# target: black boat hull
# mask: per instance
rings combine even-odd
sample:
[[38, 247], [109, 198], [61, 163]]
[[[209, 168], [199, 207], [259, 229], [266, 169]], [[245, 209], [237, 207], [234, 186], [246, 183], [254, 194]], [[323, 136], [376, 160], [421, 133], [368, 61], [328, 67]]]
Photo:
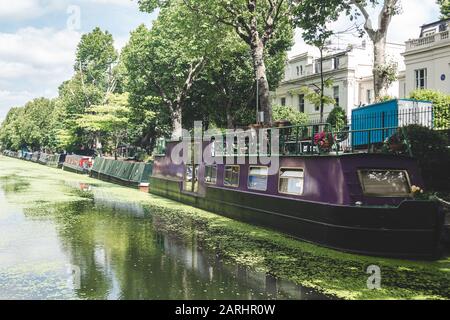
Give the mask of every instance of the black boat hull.
[[441, 253], [441, 244], [444, 221], [444, 214], [438, 203], [427, 201], [405, 201], [397, 207], [370, 207], [342, 206], [330, 204], [297, 200], [248, 192], [236, 191], [218, 187], [208, 187], [204, 196], [181, 192], [182, 181], [152, 177], [150, 183], [150, 192], [165, 197], [238, 220], [272, 229], [292, 236], [298, 239], [314, 243], [323, 246], [353, 253], [380, 256], [421, 259], [436, 259]]

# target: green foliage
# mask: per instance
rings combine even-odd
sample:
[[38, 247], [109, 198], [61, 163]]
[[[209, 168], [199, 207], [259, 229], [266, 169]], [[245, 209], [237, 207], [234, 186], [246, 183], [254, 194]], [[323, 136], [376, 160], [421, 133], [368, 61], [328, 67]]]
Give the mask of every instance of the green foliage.
[[412, 154], [418, 160], [427, 189], [443, 191], [444, 190], [450, 190], [449, 182], [450, 180], [450, 149], [448, 148], [450, 145], [448, 138], [444, 133], [421, 126], [417, 125], [411, 125], [403, 129], [404, 133], [409, 142]]
[[24, 109], [17, 107], [15, 108], [11, 108], [8, 113], [5, 120], [4, 120], [0, 129], [0, 141], [2, 148], [7, 149], [18, 150], [24, 146], [25, 144], [23, 137], [21, 133], [21, 124], [23, 117]]
[[397, 81], [398, 77], [398, 64], [394, 61], [390, 61], [383, 65], [379, 65], [375, 66], [374, 70], [381, 78], [385, 79], [384, 84], [385, 84], [385, 88], [383, 89], [388, 89], [391, 85], [393, 82]]
[[83, 35], [79, 44], [78, 45], [76, 55], [76, 61], [74, 66], [74, 70], [83, 74], [87, 83], [96, 85], [106, 90], [109, 82], [112, 81], [112, 66], [117, 62], [118, 55], [114, 47], [112, 35], [107, 31], [103, 32], [98, 26], [91, 32]]
[[128, 102], [128, 94], [113, 94], [107, 97], [105, 104], [96, 105], [89, 107], [84, 114], [79, 117], [76, 121], [78, 127], [82, 128], [88, 134], [94, 136], [97, 142], [101, 142], [103, 151], [107, 151], [114, 152], [121, 143], [129, 143], [130, 135], [130, 121], [131, 111]]
[[[324, 94], [322, 94], [320, 89], [316, 89], [314, 90], [308, 87], [302, 87], [299, 91], [299, 93], [304, 94], [306, 100], [315, 106], [315, 108], [319, 108], [322, 104], [325, 105], [335, 105], [336, 103], [335, 99], [331, 97]], [[325, 88], [328, 88], [332, 86], [332, 82], [328, 83], [325, 83]]]
[[292, 107], [288, 106], [284, 106], [276, 105], [272, 107], [273, 109], [273, 120], [276, 121], [288, 120], [292, 125], [306, 125], [308, 121], [308, 118], [306, 114], [300, 112]]
[[433, 104], [433, 111], [434, 123], [435, 129], [446, 129], [450, 128], [450, 95], [445, 94], [438, 91], [430, 90], [417, 90], [410, 93], [410, 98], [413, 99], [425, 101], [431, 101]]
[[327, 123], [331, 125], [334, 130], [340, 130], [346, 127], [348, 122], [347, 120], [347, 116], [345, 110], [339, 106], [335, 106], [331, 112], [330, 113], [326, 121]]
[[441, 18], [442, 19], [446, 19], [450, 18], [450, 1], [448, 0], [437, 0], [437, 4], [440, 6]]
[[302, 36], [306, 43], [319, 48], [324, 48], [328, 40], [334, 33], [334, 31], [327, 28], [327, 23], [334, 21], [338, 18], [344, 5], [344, 1], [340, 0], [323, 0], [319, 1], [315, 0], [304, 0], [295, 8], [294, 13], [295, 17], [294, 22], [296, 26], [302, 29]]
[[21, 108], [14, 108], [10, 110], [0, 130], [0, 143], [6, 148], [10, 148], [16, 150], [27, 147], [33, 150], [39, 150], [48, 147], [51, 143], [51, 134], [52, 116], [55, 106], [54, 101], [44, 98], [39, 98], [31, 101]]
[[376, 103], [384, 102], [396, 99], [395, 97], [388, 95], [382, 95], [384, 96], [380, 96], [376, 101]]

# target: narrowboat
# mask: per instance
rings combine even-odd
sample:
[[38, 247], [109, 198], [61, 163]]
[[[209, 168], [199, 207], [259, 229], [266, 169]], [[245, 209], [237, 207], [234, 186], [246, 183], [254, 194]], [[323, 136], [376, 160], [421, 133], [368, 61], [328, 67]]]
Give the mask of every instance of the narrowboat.
[[93, 158], [85, 156], [77, 155], [66, 155], [62, 168], [63, 170], [82, 174], [88, 174], [93, 164], [92, 159]]
[[[234, 219], [272, 229], [311, 243], [347, 252], [377, 256], [419, 259], [434, 259], [440, 256], [444, 222], [444, 212], [438, 202], [418, 200], [412, 193], [412, 186], [424, 186], [416, 160], [412, 157], [358, 150], [351, 148], [335, 148], [323, 151], [315, 141], [317, 126], [285, 128], [280, 134], [277, 158], [278, 165], [275, 170], [259, 157], [252, 157], [247, 143], [243, 151], [236, 147], [236, 136], [231, 143], [223, 143], [203, 136], [193, 142], [202, 152], [199, 162], [175, 160], [174, 155], [191, 159], [190, 151], [180, 150], [181, 140], [161, 141], [154, 159], [153, 171], [150, 181], [150, 192]], [[204, 160], [209, 153], [210, 159]]]
[[53, 154], [41, 153], [39, 157], [38, 163], [51, 167], [56, 168], [60, 168], [65, 159], [65, 155], [63, 154]]
[[91, 177], [106, 181], [140, 189], [147, 192], [149, 185], [149, 179], [152, 169], [152, 164], [140, 162], [124, 161], [102, 158], [96, 158], [90, 172]]

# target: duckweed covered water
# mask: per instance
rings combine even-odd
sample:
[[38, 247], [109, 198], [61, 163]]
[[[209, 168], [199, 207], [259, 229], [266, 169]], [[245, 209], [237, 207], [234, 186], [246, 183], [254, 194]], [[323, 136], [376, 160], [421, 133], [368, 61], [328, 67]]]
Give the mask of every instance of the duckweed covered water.
[[[277, 232], [243, 223], [163, 198], [82, 176], [31, 163], [0, 156], [0, 184], [2, 192], [0, 199], [0, 298], [70, 298], [74, 299], [121, 298], [186, 298], [212, 299], [217, 298], [258, 299], [293, 298], [302, 299], [335, 297], [345, 299], [450, 299], [450, 255], [436, 261], [414, 261], [357, 255], [336, 251], [293, 239]], [[374, 290], [368, 288], [368, 267], [376, 265], [381, 269], [381, 288]], [[78, 267], [80, 275], [80, 290], [72, 287], [77, 284], [72, 275]]]
[[42, 185], [41, 192], [47, 194], [30, 202], [28, 198], [36, 197], [36, 191], [27, 178], [13, 174], [0, 178], [0, 299], [320, 299], [325, 297], [312, 290], [308, 290], [287, 281], [280, 280], [261, 272], [256, 272], [239, 265], [224, 262], [213, 252], [202, 249], [194, 231], [189, 239], [182, 239], [158, 228], [161, 223], [153, 218], [149, 211], [137, 203], [116, 201], [98, 188], [94, 201], [91, 191], [92, 186], [75, 180], [55, 183], [52, 188], [58, 188], [58, 192], [54, 192], [55, 198], [62, 198], [56, 193], [61, 192], [73, 201], [52, 202], [51, 190]]

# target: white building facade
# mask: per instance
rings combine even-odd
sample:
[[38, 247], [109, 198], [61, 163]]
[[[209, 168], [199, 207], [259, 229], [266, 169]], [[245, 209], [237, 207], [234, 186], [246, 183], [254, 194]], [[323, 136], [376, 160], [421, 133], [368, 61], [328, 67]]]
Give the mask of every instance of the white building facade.
[[[325, 94], [334, 98], [339, 106], [346, 110], [347, 115], [351, 117], [351, 110], [359, 106], [374, 103], [374, 89], [372, 72], [373, 68], [373, 48], [367, 40], [358, 46], [351, 46], [346, 50], [326, 55], [323, 60], [323, 71], [325, 79], [332, 79], [333, 85], [325, 90]], [[320, 69], [319, 64], [320, 60], [317, 55], [306, 52], [289, 58], [285, 70], [285, 76], [276, 91], [272, 92], [272, 104], [290, 106], [307, 114], [312, 121], [320, 118], [320, 110], [306, 100], [300, 89], [306, 87], [313, 89], [320, 85]], [[405, 49], [404, 45], [394, 44], [387, 44], [388, 58], [397, 63], [399, 71], [403, 71], [404, 67], [402, 54]], [[398, 97], [400, 83], [396, 82], [388, 90], [389, 96]], [[324, 120], [335, 106], [334, 105], [326, 105], [324, 111]]]
[[450, 95], [450, 19], [447, 19], [422, 26], [419, 38], [407, 41], [405, 52], [403, 53], [406, 69], [404, 73], [400, 77], [400, 98], [408, 97], [411, 92], [417, 89], [430, 89], [439, 91]]

